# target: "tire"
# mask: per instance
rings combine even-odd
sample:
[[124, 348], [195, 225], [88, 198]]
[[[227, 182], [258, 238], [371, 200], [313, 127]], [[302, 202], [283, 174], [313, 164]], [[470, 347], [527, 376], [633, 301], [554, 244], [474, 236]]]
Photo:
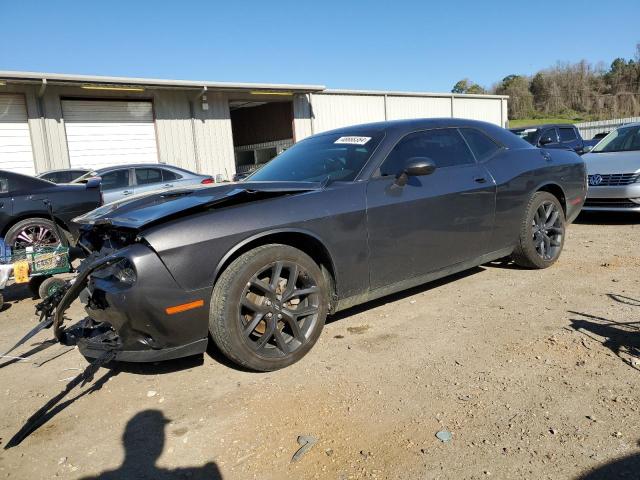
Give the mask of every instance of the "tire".
[[[318, 264], [302, 251], [286, 245], [272, 244], [258, 247], [243, 254], [236, 259], [223, 271], [213, 289], [210, 311], [209, 328], [212, 339], [223, 354], [237, 365], [256, 371], [272, 371], [286, 367], [300, 360], [318, 340], [325, 322], [328, 308], [328, 289], [326, 280]], [[280, 280], [276, 282], [271, 281], [276, 274]]]
[[44, 276], [34, 276], [29, 279], [28, 286], [31, 293], [33, 297], [41, 297], [40, 294], [40, 287], [42, 284], [48, 277]]
[[65, 280], [55, 277], [47, 277], [41, 284], [38, 289], [39, 297], [43, 299], [51, 295], [58, 289], [62, 287], [66, 284]]
[[[28, 246], [54, 246], [61, 243], [68, 247], [68, 240], [60, 228], [57, 228], [51, 220], [42, 218], [29, 218], [18, 222], [9, 229], [5, 236], [5, 244], [11, 246], [12, 249], [23, 249]], [[58, 230], [60, 231], [61, 238], [59, 237]]]
[[547, 192], [539, 191], [532, 196], [527, 206], [520, 230], [518, 243], [512, 255], [514, 262], [518, 265], [526, 268], [541, 269], [547, 268], [555, 263], [559, 257], [564, 244], [566, 223], [564, 211], [557, 197]]

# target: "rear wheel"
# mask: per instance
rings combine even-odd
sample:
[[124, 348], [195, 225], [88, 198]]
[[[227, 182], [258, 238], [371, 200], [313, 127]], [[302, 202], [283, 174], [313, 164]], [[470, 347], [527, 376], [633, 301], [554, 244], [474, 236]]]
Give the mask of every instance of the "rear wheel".
[[39, 247], [56, 246], [62, 242], [65, 245], [69, 244], [64, 236], [60, 239], [56, 226], [51, 220], [42, 218], [30, 218], [18, 222], [9, 229], [5, 236], [5, 244], [11, 246], [12, 249], [24, 249], [27, 247]]
[[213, 290], [209, 323], [211, 335], [216, 344], [227, 357], [238, 364], [256, 371], [272, 371], [291, 365], [303, 357], [317, 341], [323, 328], [327, 312], [328, 300], [326, 281], [319, 266], [304, 252], [286, 245], [272, 244], [250, 250], [233, 261], [221, 275]]
[[520, 230], [519, 242], [512, 255], [515, 263], [523, 267], [540, 269], [550, 267], [559, 257], [563, 247], [565, 236], [565, 218], [563, 209], [557, 197], [547, 192], [536, 192], [530, 199]]

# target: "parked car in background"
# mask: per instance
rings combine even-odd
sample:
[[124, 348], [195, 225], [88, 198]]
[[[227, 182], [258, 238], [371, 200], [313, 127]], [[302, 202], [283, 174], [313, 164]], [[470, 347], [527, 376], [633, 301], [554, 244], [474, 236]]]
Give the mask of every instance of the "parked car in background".
[[[0, 171], [0, 236], [4, 238], [5, 244], [15, 249], [21, 249], [31, 246], [51, 246], [60, 243], [68, 244], [71, 236], [72, 226], [71, 219], [92, 210], [101, 205], [101, 195], [98, 181], [94, 181], [83, 184], [57, 184], [41, 179], [6, 171]], [[54, 218], [59, 228], [52, 222], [46, 202], [50, 203]]]
[[59, 169], [45, 172], [38, 174], [37, 177], [54, 183], [69, 183], [80, 177], [84, 175], [90, 171], [90, 169]]
[[135, 165], [126, 165], [107, 167], [90, 171], [74, 181], [74, 183], [84, 183], [95, 177], [101, 177], [101, 188], [105, 204], [135, 194], [147, 193], [152, 191], [199, 184], [206, 184], [215, 183], [213, 177], [206, 175], [200, 175], [178, 167], [162, 164], [139, 164]]
[[600, 141], [592, 151], [582, 157], [585, 162], [588, 173], [588, 188], [587, 199], [583, 209], [587, 210], [622, 211], [640, 212], [640, 122], [623, 126], [613, 131]]
[[584, 153], [597, 144], [598, 140], [583, 140], [578, 130], [574, 125], [568, 124], [546, 124], [526, 127], [512, 128], [509, 130], [534, 146], [552, 149], [565, 149], [572, 150], [579, 154]]
[[567, 225], [578, 215], [586, 193], [584, 162], [572, 151], [538, 149], [494, 124], [462, 119], [422, 119], [373, 123], [326, 132], [301, 140], [240, 183], [185, 189], [169, 195], [161, 193], [126, 199], [102, 207], [74, 220], [81, 226], [80, 244], [92, 253], [58, 307], [53, 328], [58, 339], [65, 338], [61, 323], [65, 310], [79, 293], [95, 328], [87, 328], [78, 346], [86, 357], [100, 357], [112, 351], [122, 361], [154, 361], [203, 353], [210, 335], [225, 355], [242, 366], [263, 372], [284, 367], [302, 358], [318, 339], [328, 314], [510, 255], [517, 264], [530, 268], [547, 268], [561, 256]]
[[601, 140], [601, 139], [606, 137], [610, 132], [602, 132], [595, 134], [592, 139], [593, 140]]

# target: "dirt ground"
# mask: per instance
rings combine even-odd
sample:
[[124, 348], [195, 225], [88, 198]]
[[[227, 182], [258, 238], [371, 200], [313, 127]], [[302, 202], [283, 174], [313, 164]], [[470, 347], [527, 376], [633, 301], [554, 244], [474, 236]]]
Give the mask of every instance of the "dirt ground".
[[[640, 283], [639, 216], [584, 215], [569, 230], [563, 254], [556, 266], [543, 271], [527, 271], [504, 265], [487, 265], [441, 281], [347, 311], [330, 320], [316, 346], [301, 362], [284, 370], [268, 374], [246, 373], [223, 363], [214, 352], [199, 358], [149, 365], [122, 365], [98, 371], [93, 382], [62, 397], [67, 381], [88, 365], [77, 351], [46, 343], [52, 333], [44, 331], [15, 353], [29, 355], [27, 361], [0, 360], [0, 446], [4, 448], [32, 415], [46, 405], [46, 422], [17, 446], [0, 451], [0, 478], [38, 479], [61, 478], [143, 479], [176, 478], [214, 479], [351, 478], [404, 479], [592, 479], [640, 478]], [[2, 352], [34, 324], [33, 301], [24, 289], [14, 288], [5, 291], [9, 304], [0, 314]], [[296, 462], [291, 461], [300, 435], [310, 435], [318, 441]], [[453, 435], [447, 443], [435, 436], [445, 430]], [[82, 309], [75, 305], [70, 313], [81, 319]]]

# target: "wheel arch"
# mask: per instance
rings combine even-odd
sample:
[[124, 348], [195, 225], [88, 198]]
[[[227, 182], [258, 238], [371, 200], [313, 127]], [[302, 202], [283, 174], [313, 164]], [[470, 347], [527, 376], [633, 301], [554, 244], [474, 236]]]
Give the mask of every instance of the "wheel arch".
[[261, 232], [242, 241], [224, 255], [216, 267], [214, 274], [214, 285], [227, 266], [242, 254], [254, 248], [264, 245], [274, 243], [286, 245], [299, 249], [311, 257], [321, 268], [329, 283], [331, 311], [335, 308], [337, 300], [337, 280], [335, 265], [331, 254], [325, 243], [316, 234], [302, 229], [286, 228]]
[[550, 182], [540, 185], [535, 191], [537, 192], [542, 191], [547, 192], [555, 196], [561, 204], [563, 211], [566, 217], [567, 211], [567, 205], [566, 196], [564, 191], [562, 187], [556, 183]]

